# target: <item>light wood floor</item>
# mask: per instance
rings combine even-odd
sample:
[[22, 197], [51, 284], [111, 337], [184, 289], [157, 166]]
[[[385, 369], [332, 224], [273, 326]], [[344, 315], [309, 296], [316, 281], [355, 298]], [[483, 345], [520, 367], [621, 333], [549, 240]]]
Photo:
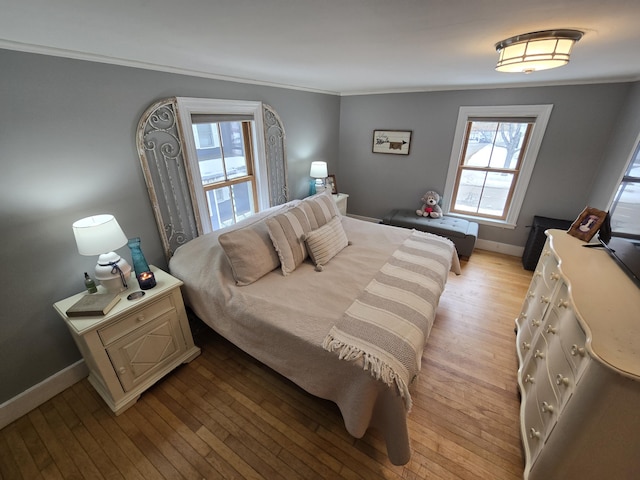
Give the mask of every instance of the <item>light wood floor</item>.
[[221, 478], [310, 479], [317, 478], [342, 479], [521, 479], [523, 466], [518, 424], [519, 399], [517, 392], [514, 323], [531, 277], [518, 258], [477, 250], [469, 261], [463, 261], [463, 275], [450, 276], [423, 359], [423, 369], [412, 398], [415, 405], [408, 418], [413, 451], [409, 464], [397, 467], [387, 461], [383, 439], [373, 431], [357, 441], [346, 433], [336, 405], [309, 395], [205, 328], [194, 324], [195, 340], [204, 353], [190, 364], [182, 366], [146, 392], [134, 406], [116, 418], [85, 379], [0, 431], [0, 478], [8, 480], [48, 478], [79, 479], [216, 479]]

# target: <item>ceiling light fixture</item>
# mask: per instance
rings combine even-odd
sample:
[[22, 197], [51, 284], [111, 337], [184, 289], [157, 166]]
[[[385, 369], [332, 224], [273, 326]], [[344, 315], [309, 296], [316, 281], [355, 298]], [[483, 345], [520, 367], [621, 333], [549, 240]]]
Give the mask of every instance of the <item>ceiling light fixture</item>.
[[499, 59], [496, 66], [496, 70], [502, 72], [530, 73], [536, 71], [560, 67], [568, 63], [573, 44], [582, 38], [583, 31], [562, 29], [534, 32], [515, 36], [499, 42], [494, 46], [499, 54]]

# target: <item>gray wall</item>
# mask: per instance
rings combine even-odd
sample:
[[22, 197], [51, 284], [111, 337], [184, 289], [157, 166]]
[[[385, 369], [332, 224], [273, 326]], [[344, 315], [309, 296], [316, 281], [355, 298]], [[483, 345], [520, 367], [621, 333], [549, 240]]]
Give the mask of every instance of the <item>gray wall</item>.
[[[640, 84], [617, 84], [563, 87], [419, 93], [368, 96], [340, 97], [214, 80], [1, 50], [0, 98], [3, 109], [0, 119], [0, 220], [5, 244], [0, 254], [0, 298], [0, 404], [81, 358], [67, 330], [52, 308], [53, 303], [83, 289], [82, 271], [93, 271], [96, 259], [78, 255], [71, 228], [72, 221], [96, 213], [113, 213], [128, 236], [140, 236], [147, 260], [164, 269], [166, 265], [135, 148], [135, 131], [139, 117], [153, 101], [170, 96], [184, 96], [263, 101], [276, 108], [286, 126], [289, 178], [293, 197], [300, 198], [308, 194], [310, 161], [322, 159], [329, 162], [329, 173], [336, 173], [339, 189], [349, 194], [349, 212], [378, 218], [393, 207], [418, 208], [421, 195], [428, 189], [443, 191], [458, 110], [461, 105], [501, 105], [551, 103], [555, 105], [516, 231], [481, 226], [480, 238], [523, 246], [528, 231], [524, 228], [535, 214], [573, 219], [588, 202], [608, 200], [640, 129]], [[373, 129], [406, 129], [414, 131], [410, 156], [371, 154]], [[127, 247], [118, 251], [128, 259]]]
[[[392, 208], [419, 208], [421, 195], [430, 188], [443, 193], [458, 113], [461, 106], [537, 104], [554, 104], [553, 109], [516, 230], [481, 225], [479, 235], [482, 239], [514, 245], [524, 246], [533, 215], [539, 215], [573, 220], [588, 203], [593, 184], [603, 161], [613, 161], [604, 154], [630, 94], [632, 83], [615, 84], [530, 88], [431, 92], [345, 97], [341, 99], [340, 136], [340, 164], [336, 179], [341, 191], [351, 194], [347, 206], [352, 214], [381, 218]], [[413, 130], [409, 156], [371, 153], [373, 129]]]
[[607, 149], [600, 163], [600, 167], [597, 173], [593, 188], [590, 194], [589, 204], [595, 208], [607, 210], [620, 181], [638, 141], [640, 134], [640, 81], [632, 86], [625, 105], [618, 117], [614, 131]]
[[[301, 198], [308, 194], [310, 161], [322, 158], [330, 162], [330, 169], [335, 170], [338, 151], [339, 97], [291, 90], [212, 80], [60, 58], [0, 50], [0, 103], [2, 110], [0, 117], [0, 222], [4, 244], [0, 254], [1, 275], [0, 340], [0, 404], [78, 360], [80, 356], [65, 325], [52, 308], [52, 303], [83, 290], [83, 271], [93, 271], [97, 258], [80, 256], [77, 252], [71, 226], [74, 220], [98, 213], [113, 213], [128, 237], [140, 236], [147, 261], [162, 268], [166, 267], [135, 146], [135, 130], [140, 116], [153, 101], [172, 96], [184, 96], [262, 101], [274, 106], [286, 127], [289, 177], [293, 197]], [[124, 247], [119, 253], [130, 260], [128, 248]]]

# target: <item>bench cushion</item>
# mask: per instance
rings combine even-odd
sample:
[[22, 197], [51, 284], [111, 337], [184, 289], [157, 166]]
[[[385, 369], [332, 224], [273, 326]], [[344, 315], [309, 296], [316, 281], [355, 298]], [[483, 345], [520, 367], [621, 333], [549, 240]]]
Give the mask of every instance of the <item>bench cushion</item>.
[[478, 223], [462, 219], [444, 216], [439, 218], [419, 217], [414, 210], [402, 209], [397, 209], [392, 211], [383, 218], [382, 223], [384, 224], [419, 230], [443, 236], [453, 241], [460, 256], [470, 256], [473, 250], [478, 234]]

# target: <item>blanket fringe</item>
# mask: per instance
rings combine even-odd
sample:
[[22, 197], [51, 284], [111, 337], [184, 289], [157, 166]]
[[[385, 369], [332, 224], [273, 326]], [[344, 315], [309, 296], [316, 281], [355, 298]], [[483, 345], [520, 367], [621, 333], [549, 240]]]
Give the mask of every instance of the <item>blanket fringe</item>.
[[373, 377], [383, 382], [390, 387], [395, 385], [399, 394], [404, 401], [406, 410], [409, 412], [412, 406], [412, 401], [408, 385], [395, 372], [392, 367], [380, 359], [363, 351], [363, 350], [339, 340], [329, 333], [325, 338], [323, 342], [323, 348], [328, 351], [333, 352], [337, 351], [340, 360], [355, 361], [362, 358], [363, 362], [363, 369], [370, 372]]

